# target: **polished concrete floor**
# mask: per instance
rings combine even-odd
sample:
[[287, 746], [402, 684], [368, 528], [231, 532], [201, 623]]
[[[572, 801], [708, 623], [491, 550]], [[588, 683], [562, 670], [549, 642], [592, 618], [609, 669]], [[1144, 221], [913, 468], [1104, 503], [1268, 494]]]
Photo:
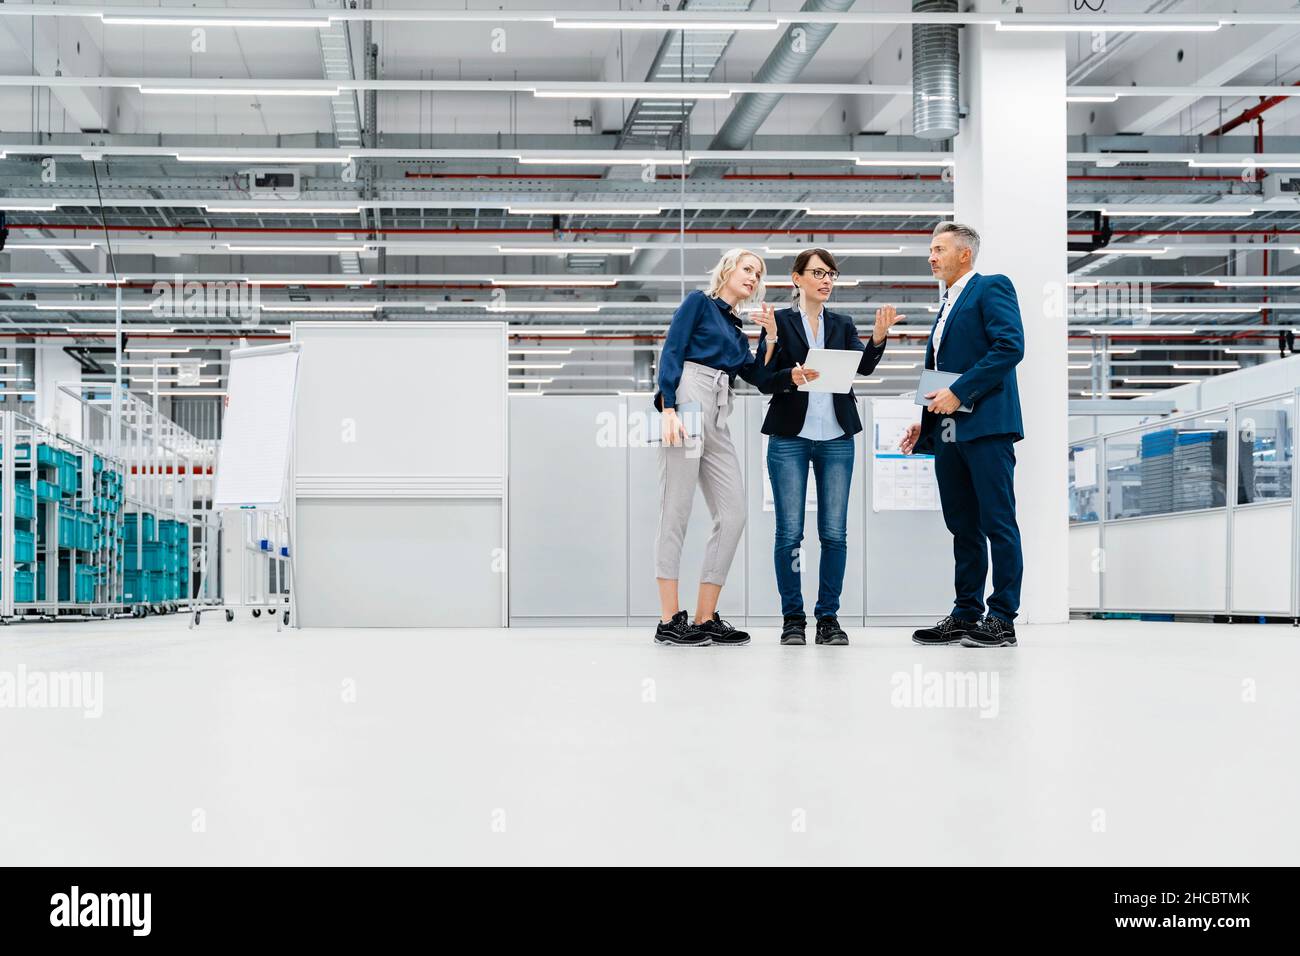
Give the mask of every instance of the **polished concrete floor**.
[[[1300, 863], [1299, 630], [1281, 626], [1076, 621], [1067, 625], [1021, 627], [1019, 649], [915, 648], [903, 628], [853, 629], [851, 647], [779, 647], [774, 629], [759, 630], [749, 648], [656, 648], [642, 630], [277, 631], [266, 620], [226, 623], [215, 615], [191, 632], [182, 616], [79, 624], [26, 624], [0, 629], [0, 676], [11, 692], [0, 712], [0, 859], [9, 864], [463, 863], [1292, 864]], [[72, 671], [102, 676], [102, 694], [89, 706], [44, 707], [31, 688]]]

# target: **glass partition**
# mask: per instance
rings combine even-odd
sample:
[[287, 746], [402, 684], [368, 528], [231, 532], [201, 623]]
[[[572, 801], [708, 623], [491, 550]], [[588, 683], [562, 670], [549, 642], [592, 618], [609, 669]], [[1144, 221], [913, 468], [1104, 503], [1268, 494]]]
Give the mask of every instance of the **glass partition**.
[[1118, 518], [1162, 514], [1224, 506], [1226, 502], [1227, 448], [1228, 425], [1226, 409], [1191, 418], [1154, 423], [1148, 428], [1106, 437], [1108, 518]]
[[1240, 442], [1238, 454], [1238, 483], [1237, 504], [1291, 498], [1295, 450], [1294, 417], [1296, 409], [1294, 395], [1240, 406], [1236, 410], [1236, 432]]
[[1068, 470], [1069, 506], [1070, 521], [1077, 523], [1099, 521], [1100, 492], [1098, 443], [1095, 439], [1072, 445], [1070, 449]]

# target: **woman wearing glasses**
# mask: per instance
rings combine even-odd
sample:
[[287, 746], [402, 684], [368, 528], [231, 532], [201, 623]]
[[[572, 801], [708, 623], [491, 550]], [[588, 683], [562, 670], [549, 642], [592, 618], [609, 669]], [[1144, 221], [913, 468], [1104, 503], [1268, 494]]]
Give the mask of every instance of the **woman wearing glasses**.
[[[711, 273], [708, 293], [693, 290], [676, 310], [667, 333], [660, 358], [655, 406], [662, 411], [662, 444], [659, 454], [660, 517], [654, 552], [662, 615], [655, 636], [656, 643], [681, 646], [738, 646], [750, 643], [750, 637], [718, 616], [716, 606], [745, 525], [746, 512], [741, 467], [726, 420], [733, 404], [733, 383], [736, 375], [760, 386], [775, 352], [775, 323], [773, 306], [765, 305], [753, 316], [761, 329], [757, 357], [752, 353], [737, 310], [745, 304], [763, 301], [765, 264], [760, 257], [742, 248], [726, 252]], [[681, 551], [697, 485], [701, 488], [713, 522], [703, 561], [694, 623], [679, 606], [678, 582]]]
[[773, 394], [762, 429], [768, 437], [767, 464], [774, 495], [776, 527], [774, 561], [783, 614], [782, 644], [804, 645], [806, 622], [800, 572], [809, 464], [816, 482], [818, 534], [821, 546], [819, 589], [815, 608], [817, 644], [848, 645], [848, 638], [837, 619], [847, 555], [847, 510], [854, 459], [854, 435], [862, 430], [854, 395], [798, 391], [800, 385], [817, 380], [818, 372], [804, 364], [810, 349], [851, 349], [863, 352], [857, 373], [870, 374], [882, 359], [889, 329], [901, 319], [892, 305], [877, 309], [871, 343], [864, 347], [851, 316], [825, 308], [839, 272], [834, 257], [824, 248], [802, 250], [793, 265], [794, 307], [776, 311], [777, 352], [766, 374], [757, 384], [761, 391]]

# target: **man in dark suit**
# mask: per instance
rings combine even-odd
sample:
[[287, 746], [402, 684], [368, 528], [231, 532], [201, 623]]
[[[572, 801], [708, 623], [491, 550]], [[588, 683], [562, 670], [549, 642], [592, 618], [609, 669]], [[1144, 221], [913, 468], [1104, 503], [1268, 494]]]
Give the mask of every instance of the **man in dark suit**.
[[[954, 538], [956, 600], [952, 613], [932, 627], [915, 631], [912, 641], [924, 645], [960, 644], [971, 647], [1016, 646], [1013, 621], [1018, 612], [1023, 560], [1014, 499], [1014, 443], [1024, 437], [1015, 368], [1024, 355], [1024, 334], [1015, 288], [1005, 275], [982, 275], [972, 271], [980, 241], [975, 229], [956, 223], [941, 223], [933, 232], [929, 262], [933, 274], [944, 283], [944, 297], [927, 346], [925, 367], [960, 375], [950, 386], [924, 395], [931, 402], [901, 442], [901, 451], [932, 453], [945, 523]], [[994, 585], [986, 615], [984, 597], [991, 550]]]

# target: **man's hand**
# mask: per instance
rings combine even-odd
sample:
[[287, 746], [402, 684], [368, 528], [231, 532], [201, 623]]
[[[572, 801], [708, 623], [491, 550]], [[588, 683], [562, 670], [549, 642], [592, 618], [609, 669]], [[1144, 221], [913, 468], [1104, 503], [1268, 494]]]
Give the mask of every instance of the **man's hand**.
[[899, 314], [893, 305], [887, 305], [876, 309], [875, 320], [872, 339], [874, 344], [878, 346], [885, 342], [890, 328], [905, 318]]
[[955, 411], [962, 405], [961, 401], [951, 390], [945, 387], [933, 392], [926, 393], [924, 397], [931, 400], [928, 409], [931, 413], [945, 415]]
[[905, 435], [899, 443], [899, 447], [902, 452], [909, 455], [912, 453], [919, 438], [921, 427], [920, 423], [913, 423], [909, 427]]
[[685, 426], [673, 408], [668, 408], [663, 410], [661, 425], [661, 437], [665, 446], [675, 446], [683, 444], [687, 436]]

